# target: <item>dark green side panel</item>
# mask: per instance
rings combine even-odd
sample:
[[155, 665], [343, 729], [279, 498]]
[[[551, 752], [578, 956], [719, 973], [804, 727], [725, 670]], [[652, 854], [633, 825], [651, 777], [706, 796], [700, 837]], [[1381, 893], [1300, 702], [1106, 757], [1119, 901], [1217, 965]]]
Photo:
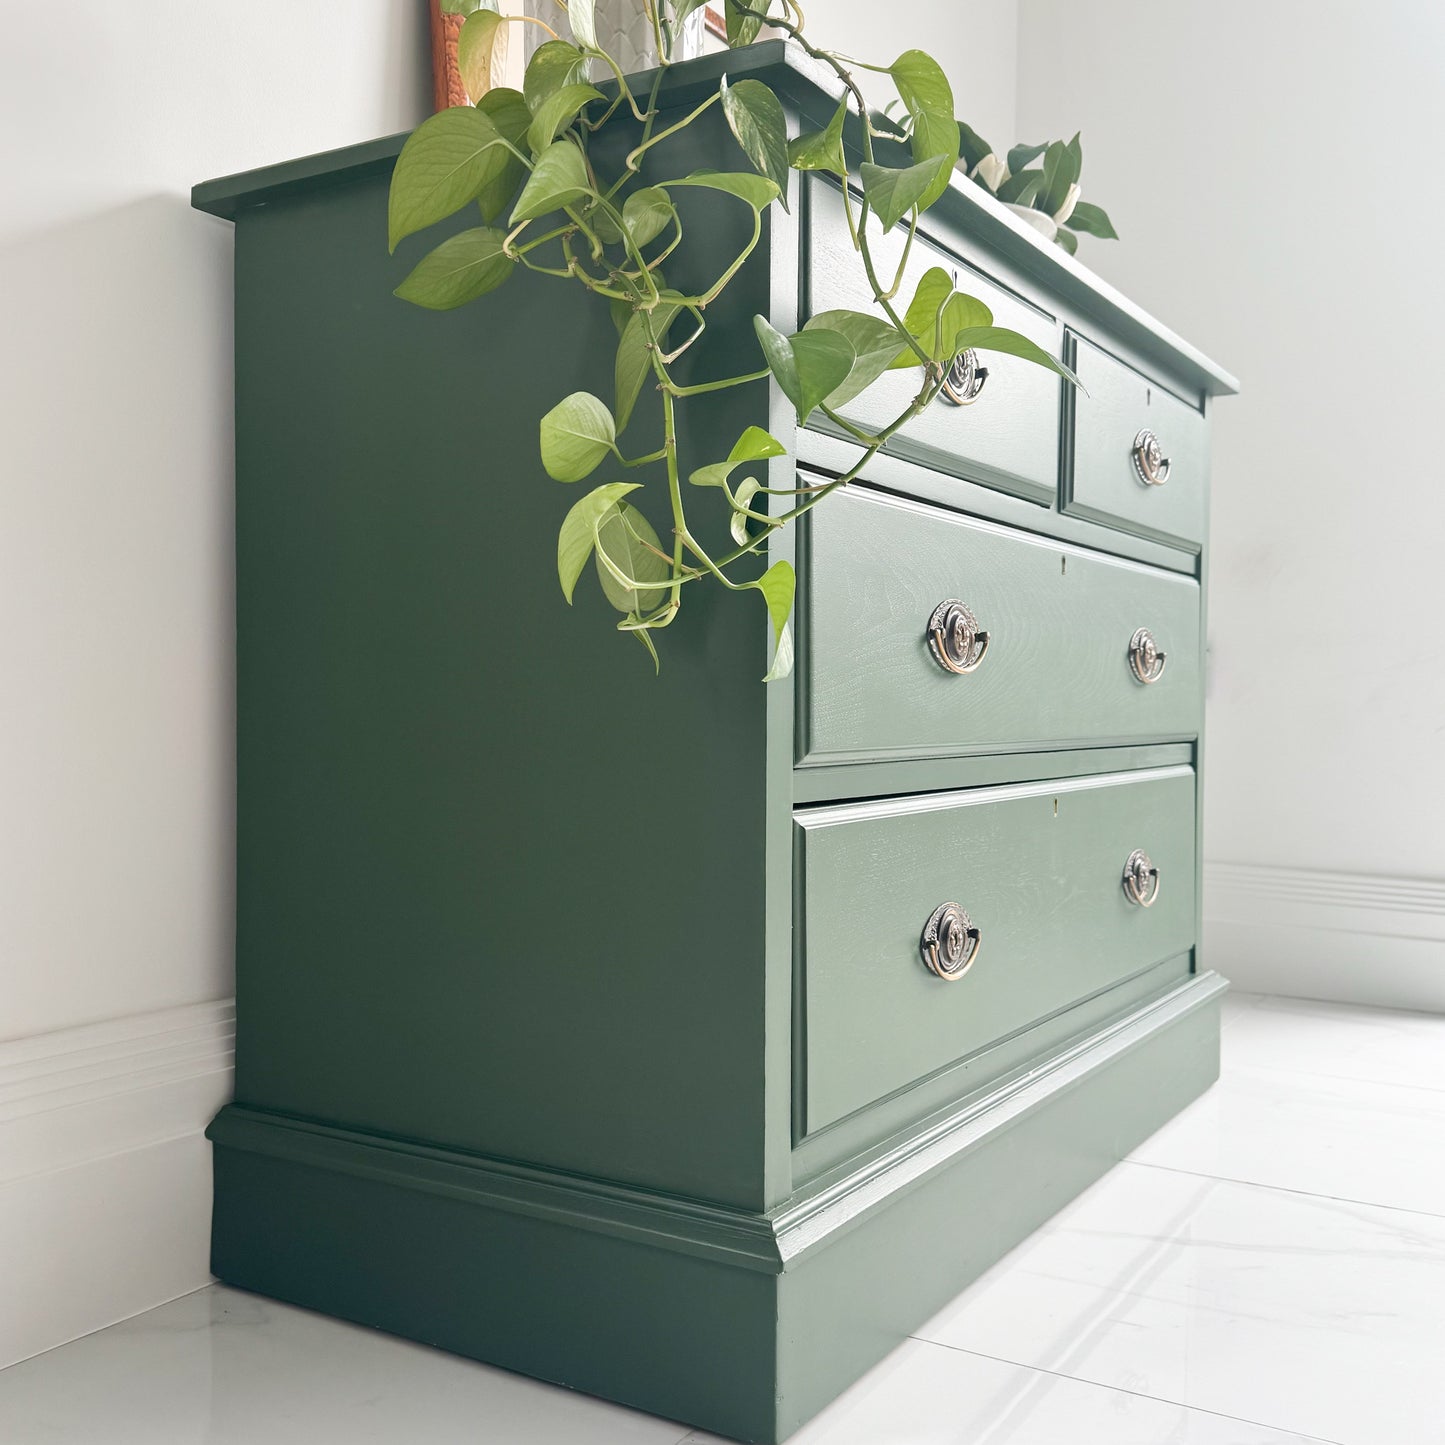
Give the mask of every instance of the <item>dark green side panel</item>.
[[[660, 679], [640, 645], [618, 634], [590, 567], [569, 610], [555, 578], [555, 534], [567, 507], [611, 470], [570, 489], [545, 477], [537, 457], [537, 417], [566, 393], [584, 387], [611, 401], [615, 330], [600, 302], [584, 324], [555, 322], [556, 280], [522, 277], [458, 313], [424, 313], [389, 294], [434, 237], [385, 254], [387, 176], [374, 174], [241, 210], [237, 218], [238, 900], [238, 1099], [262, 1107], [747, 1205], [759, 1204], [764, 1143], [763, 861], [766, 626], [763, 605], [692, 588], [683, 622], [662, 637]], [[750, 313], [767, 307], [766, 246], [739, 281], [738, 328], [716, 327], [710, 365], [755, 368]], [[703, 412], [686, 439], [694, 464], [722, 455], [750, 418], [734, 397], [727, 412]], [[742, 207], [703, 195], [697, 223], [726, 257], [742, 242]]]
[[[482, 1209], [466, 1200], [229, 1148], [217, 1141], [214, 1270], [262, 1293], [687, 1422], [701, 1422], [743, 1441], [773, 1439], [775, 1412], [775, 1276], [579, 1230], [569, 1222]], [[478, 1421], [478, 1440], [489, 1438], [485, 1421]]]

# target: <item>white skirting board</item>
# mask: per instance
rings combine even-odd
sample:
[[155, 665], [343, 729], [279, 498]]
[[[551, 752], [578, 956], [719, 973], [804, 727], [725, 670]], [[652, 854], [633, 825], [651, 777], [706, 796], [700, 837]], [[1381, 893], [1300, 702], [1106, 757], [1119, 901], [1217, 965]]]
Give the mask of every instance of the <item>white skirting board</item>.
[[1204, 963], [1247, 991], [1445, 1013], [1445, 882], [1206, 861], [1204, 872]]
[[0, 1045], [0, 1368], [207, 1284], [211, 1198], [210, 1148], [201, 1131], [232, 1092], [234, 1001], [222, 1000], [102, 1022]]

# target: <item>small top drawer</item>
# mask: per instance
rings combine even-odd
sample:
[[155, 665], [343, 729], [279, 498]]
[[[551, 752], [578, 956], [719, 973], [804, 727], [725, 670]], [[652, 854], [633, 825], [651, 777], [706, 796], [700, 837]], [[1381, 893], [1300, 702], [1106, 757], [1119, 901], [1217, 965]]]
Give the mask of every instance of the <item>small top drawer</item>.
[[[978, 353], [978, 362], [988, 373], [973, 402], [955, 406], [942, 395], [889, 442], [889, 451], [952, 475], [961, 476], [1036, 501], [1051, 503], [1057, 491], [1060, 377], [1046, 369], [1012, 356]], [[840, 308], [879, 314], [850, 239], [838, 190], [817, 180], [810, 187], [804, 289], [809, 316]], [[1057, 357], [1062, 333], [1054, 319], [918, 235], [897, 298], [900, 315], [925, 272], [939, 266], [955, 276], [957, 286], [990, 306], [996, 324], [1018, 331]], [[888, 372], [839, 412], [855, 424], [870, 429], [886, 425], [904, 411], [918, 391], [922, 372], [911, 367]], [[890, 283], [902, 253], [906, 227], [871, 241], [883, 285]]]
[[1193, 946], [1195, 923], [1195, 781], [1192, 769], [1176, 768], [819, 807], [796, 813], [802, 855], [801, 1051], [804, 1133], [811, 1133]]
[[[1073, 463], [1066, 511], [1137, 534], [1197, 550], [1206, 535], [1207, 425], [1202, 413], [1087, 341], [1074, 336], [1074, 366], [1084, 390], [1073, 395]], [[1149, 447], [1151, 435], [1157, 442], [1157, 452]]]
[[[859, 489], [832, 496], [806, 519], [800, 646], [799, 761], [837, 763], [1067, 746], [1092, 746], [1184, 739], [1198, 734], [1201, 709], [1199, 586], [1191, 579], [913, 502]], [[1143, 629], [1165, 658], [1150, 657]]]

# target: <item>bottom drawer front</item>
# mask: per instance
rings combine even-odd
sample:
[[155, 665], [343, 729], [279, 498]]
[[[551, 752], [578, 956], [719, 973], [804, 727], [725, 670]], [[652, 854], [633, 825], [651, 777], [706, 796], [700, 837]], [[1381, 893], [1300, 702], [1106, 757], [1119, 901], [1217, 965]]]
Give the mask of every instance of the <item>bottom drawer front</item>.
[[[798, 812], [803, 871], [802, 1046], [803, 1132], [807, 1135], [1193, 945], [1195, 919], [1195, 781], [1192, 769], [1182, 767], [825, 807]], [[963, 920], [945, 915], [937, 945], [939, 967], [966, 965], [956, 978], [939, 977], [925, 962], [920, 941], [931, 918], [947, 903], [959, 904], [977, 934], [952, 945]], [[1137, 849], [1147, 855], [1133, 885], [1148, 905], [1132, 899], [1124, 883], [1125, 865]]]

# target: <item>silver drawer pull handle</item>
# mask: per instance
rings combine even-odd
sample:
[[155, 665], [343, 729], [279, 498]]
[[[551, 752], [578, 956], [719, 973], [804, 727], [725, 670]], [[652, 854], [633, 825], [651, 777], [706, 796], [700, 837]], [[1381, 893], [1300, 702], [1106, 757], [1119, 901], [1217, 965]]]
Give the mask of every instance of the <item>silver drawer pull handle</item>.
[[930, 916], [924, 928], [920, 942], [922, 957], [930, 971], [945, 981], [955, 981], [963, 976], [977, 960], [980, 949], [980, 932], [972, 923], [966, 911], [958, 904], [950, 901], [939, 906]]
[[1158, 681], [1164, 673], [1167, 658], [1165, 652], [1159, 649], [1156, 640], [1148, 628], [1139, 628], [1133, 635], [1129, 644], [1128, 657], [1130, 667], [1139, 683], [1150, 684]]
[[1145, 908], [1152, 906], [1159, 896], [1160, 880], [1159, 870], [1144, 850], [1136, 850], [1129, 855], [1124, 868], [1122, 881], [1125, 894], [1132, 903]]
[[981, 393], [989, 375], [988, 367], [981, 365], [977, 351], [970, 348], [957, 355], [950, 365], [942, 381], [941, 394], [946, 400], [956, 406], [967, 406], [976, 401]]
[[1138, 433], [1133, 444], [1132, 455], [1136, 471], [1142, 483], [1148, 486], [1162, 485], [1168, 480], [1171, 468], [1170, 460], [1163, 455], [1159, 439], [1153, 431], [1146, 428]]
[[981, 630], [974, 615], [966, 605], [955, 599], [948, 599], [938, 605], [928, 619], [927, 632], [930, 649], [936, 662], [948, 672], [961, 675], [973, 672], [981, 664], [989, 648], [990, 634], [985, 630]]

